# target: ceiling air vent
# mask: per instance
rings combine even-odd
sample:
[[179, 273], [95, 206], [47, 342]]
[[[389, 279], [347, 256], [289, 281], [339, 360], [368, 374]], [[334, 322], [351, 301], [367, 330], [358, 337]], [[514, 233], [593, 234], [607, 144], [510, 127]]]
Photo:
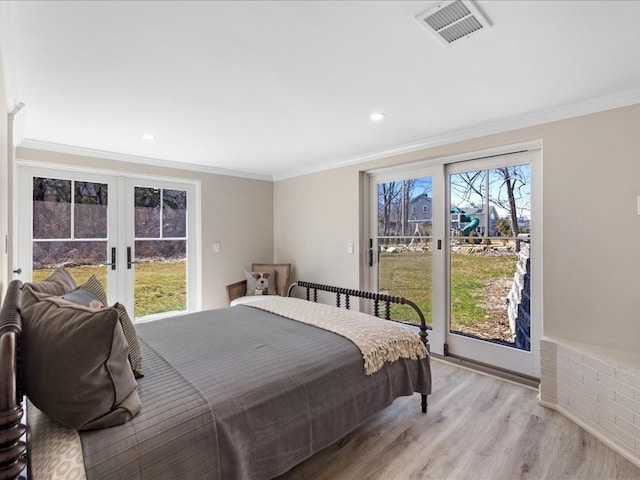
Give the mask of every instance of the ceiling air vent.
[[490, 27], [490, 23], [470, 1], [460, 0], [449, 0], [440, 3], [434, 7], [420, 14], [415, 17], [419, 22], [423, 26], [437, 37], [443, 43], [448, 44], [467, 37], [485, 28]]

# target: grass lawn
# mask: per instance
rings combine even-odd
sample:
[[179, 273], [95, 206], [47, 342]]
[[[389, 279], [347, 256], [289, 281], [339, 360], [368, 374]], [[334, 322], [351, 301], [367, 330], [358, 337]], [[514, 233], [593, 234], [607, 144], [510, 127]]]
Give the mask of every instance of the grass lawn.
[[[505, 256], [495, 256], [451, 254], [451, 326], [453, 330], [468, 331], [468, 327], [473, 327], [485, 323], [493, 323], [494, 319], [489, 315], [488, 308], [492, 302], [499, 302], [498, 307], [506, 307], [506, 301], [505, 297], [489, 298], [488, 286], [497, 282], [510, 284], [516, 270], [517, 257], [509, 255]], [[504, 308], [502, 322], [508, 324], [506, 308]]]
[[158, 262], [140, 263], [136, 265], [135, 290], [135, 313], [136, 317], [171, 311], [181, 311], [186, 309], [186, 262]]
[[[487, 298], [487, 285], [496, 281], [510, 281], [515, 271], [516, 255], [493, 256], [458, 254], [451, 253], [451, 297], [452, 329], [467, 331], [490, 321], [487, 311], [487, 301], [501, 301], [504, 305], [504, 298], [493, 300]], [[140, 317], [151, 314], [186, 309], [186, 262], [150, 262], [135, 264], [135, 316]], [[379, 289], [393, 295], [402, 296], [414, 302], [421, 308], [429, 326], [432, 322], [432, 255], [427, 252], [384, 253], [380, 253], [380, 270]], [[94, 274], [106, 287], [106, 268], [93, 265], [68, 267], [79, 285]], [[418, 323], [419, 319], [409, 306], [393, 305], [391, 317]], [[52, 268], [33, 271], [34, 281], [44, 280], [51, 272]]]
[[[135, 264], [135, 317], [140, 317], [152, 314], [186, 309], [186, 262], [149, 262]], [[80, 286], [94, 274], [107, 291], [106, 276], [106, 267], [91, 265], [81, 266], [66, 267]], [[33, 281], [39, 281], [43, 280], [52, 273], [53, 269], [33, 270]]]
[[[379, 290], [387, 292], [392, 295], [405, 297], [418, 305], [424, 314], [427, 324], [431, 326], [432, 320], [432, 257], [430, 252], [415, 252], [393, 253], [381, 252], [379, 259]], [[412, 322], [419, 323], [419, 318], [411, 307], [400, 305], [391, 305], [391, 316], [395, 319], [400, 319]]]
[[[451, 253], [451, 293], [452, 329], [464, 326], [468, 327], [480, 322], [484, 322], [487, 316], [485, 296], [485, 288], [488, 283], [498, 280], [511, 280], [515, 272], [517, 258], [515, 255], [495, 256], [461, 254]], [[379, 288], [392, 294], [405, 297], [416, 303], [422, 310], [429, 325], [432, 321], [432, 257], [430, 252], [414, 252], [392, 253], [381, 252], [380, 256], [379, 277]], [[414, 322], [418, 321], [417, 315], [413, 314], [411, 308], [404, 306], [393, 306], [392, 317]]]

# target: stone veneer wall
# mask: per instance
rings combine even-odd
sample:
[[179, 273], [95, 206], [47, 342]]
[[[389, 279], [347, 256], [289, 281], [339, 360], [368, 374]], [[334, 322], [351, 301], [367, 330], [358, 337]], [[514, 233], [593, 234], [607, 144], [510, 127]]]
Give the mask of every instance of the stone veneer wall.
[[522, 349], [530, 351], [530, 281], [531, 277], [530, 256], [530, 244], [522, 240], [512, 286], [508, 296], [508, 307], [507, 309], [511, 331], [514, 335], [516, 348]]
[[640, 355], [624, 353], [558, 339], [545, 338], [541, 340], [541, 369], [540, 404], [555, 409], [569, 418], [635, 464], [640, 466]]

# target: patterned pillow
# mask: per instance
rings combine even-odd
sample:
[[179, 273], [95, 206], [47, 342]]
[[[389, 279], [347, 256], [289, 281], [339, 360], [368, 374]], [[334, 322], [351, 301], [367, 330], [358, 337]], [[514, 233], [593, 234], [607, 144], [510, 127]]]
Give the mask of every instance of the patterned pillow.
[[64, 426], [52, 419], [40, 410], [27, 398], [27, 410], [29, 414], [29, 430], [30, 434], [29, 451], [30, 456], [29, 473], [32, 478], [41, 479], [50, 478], [53, 472], [65, 472], [68, 478], [86, 479], [86, 474], [83, 459], [82, 446], [78, 431]]
[[[141, 353], [135, 328], [124, 306], [117, 302], [113, 307], [117, 309], [121, 325], [129, 346], [129, 361], [134, 374], [136, 378], [143, 378]], [[89, 292], [96, 296], [105, 305], [107, 305], [107, 296], [100, 282], [95, 276], [91, 276], [80, 288]]]
[[129, 344], [129, 359], [135, 378], [141, 378], [144, 376], [142, 372], [142, 362], [141, 353], [137, 336], [134, 326], [126, 310], [125, 306], [117, 302], [114, 305], [118, 312], [121, 325], [126, 338]]
[[273, 295], [277, 294], [276, 287], [276, 273], [275, 269], [271, 270], [266, 270], [263, 272], [253, 272], [245, 271], [245, 273], [247, 284], [247, 288], [246, 295], [250, 296], [252, 295], [256, 295], [255, 291], [257, 278], [256, 280], [255, 275], [261, 275], [268, 274], [267, 283], [268, 294]]
[[105, 306], [107, 303], [107, 296], [100, 282], [94, 274], [83, 284], [78, 288], [89, 292], [96, 296]]

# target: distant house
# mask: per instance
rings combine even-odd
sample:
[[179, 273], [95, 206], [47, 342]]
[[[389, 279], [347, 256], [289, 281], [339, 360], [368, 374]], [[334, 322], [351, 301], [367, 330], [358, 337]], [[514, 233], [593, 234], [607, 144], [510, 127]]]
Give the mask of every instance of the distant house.
[[418, 222], [431, 221], [432, 217], [432, 198], [425, 193], [423, 193], [413, 198], [409, 203], [409, 213], [408, 218], [410, 222]]
[[433, 213], [432, 206], [432, 199], [428, 194], [424, 193], [418, 195], [410, 200], [404, 210], [405, 214], [403, 216], [403, 205], [401, 201], [398, 201], [393, 204], [389, 212], [388, 222], [385, 229], [385, 221], [383, 211], [383, 206], [379, 204], [379, 220], [380, 234], [383, 235], [387, 234], [405, 236], [427, 236], [431, 235], [431, 222]]

